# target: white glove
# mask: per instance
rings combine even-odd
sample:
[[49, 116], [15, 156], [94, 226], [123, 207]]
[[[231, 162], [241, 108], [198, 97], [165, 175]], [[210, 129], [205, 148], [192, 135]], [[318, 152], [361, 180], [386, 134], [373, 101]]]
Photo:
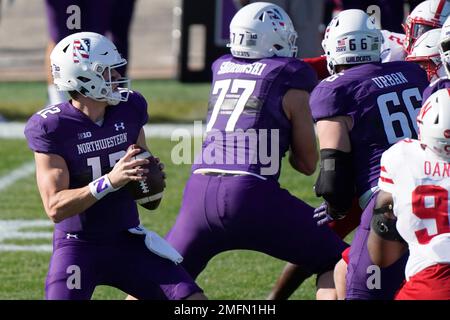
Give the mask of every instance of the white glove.
[[161, 237], [156, 233], [147, 229], [141, 225], [137, 226], [138, 227], [128, 229], [129, 232], [133, 234], [145, 235], [145, 244], [150, 251], [159, 256], [170, 260], [176, 264], [182, 263], [183, 258], [166, 240]]

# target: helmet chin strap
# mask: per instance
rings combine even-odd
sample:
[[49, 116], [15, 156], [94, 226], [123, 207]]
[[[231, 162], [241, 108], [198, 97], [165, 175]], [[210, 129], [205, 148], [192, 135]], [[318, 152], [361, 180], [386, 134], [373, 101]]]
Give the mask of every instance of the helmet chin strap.
[[336, 73], [335, 66], [330, 59], [328, 62], [327, 60], [327, 68], [330, 74], [331, 75], [335, 75]]
[[119, 104], [121, 101], [121, 96], [120, 92], [112, 92], [110, 96], [106, 98], [106, 102], [107, 101], [109, 105], [114, 105], [112, 106]]

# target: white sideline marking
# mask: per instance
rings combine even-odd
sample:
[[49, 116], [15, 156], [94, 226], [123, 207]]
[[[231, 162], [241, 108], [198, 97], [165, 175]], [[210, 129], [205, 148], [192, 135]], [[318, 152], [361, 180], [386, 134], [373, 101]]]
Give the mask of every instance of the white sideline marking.
[[16, 182], [16, 181], [29, 176], [30, 175], [35, 172], [35, 166], [34, 161], [30, 161], [15, 169], [8, 174], [0, 177], [0, 192]]
[[[174, 124], [169, 123], [167, 124], [153, 124], [144, 126], [144, 130], [147, 138], [171, 138], [173, 132], [180, 129], [187, 130], [194, 137], [194, 124]], [[7, 139], [25, 139], [24, 133], [25, 123], [17, 122], [5, 122], [0, 124], [0, 138]]]
[[0, 252], [6, 252], [4, 251], [11, 252], [18, 252], [18, 251], [22, 252], [26, 251], [27, 252], [52, 252], [52, 245], [26, 245], [20, 246], [22, 245], [4, 244], [0, 244]]
[[51, 244], [52, 232], [42, 231], [23, 231], [24, 228], [37, 227], [46, 227], [53, 226], [52, 221], [40, 219], [38, 220], [0, 220], [0, 251], [22, 251], [45, 252], [52, 252], [52, 244], [44, 245], [46, 244], [34, 245], [33, 244], [27, 245], [5, 244], [2, 242], [7, 239], [48, 239]]
[[0, 123], [0, 138], [12, 139], [16, 138], [20, 138], [25, 139], [24, 133], [25, 123], [19, 122], [4, 122]]

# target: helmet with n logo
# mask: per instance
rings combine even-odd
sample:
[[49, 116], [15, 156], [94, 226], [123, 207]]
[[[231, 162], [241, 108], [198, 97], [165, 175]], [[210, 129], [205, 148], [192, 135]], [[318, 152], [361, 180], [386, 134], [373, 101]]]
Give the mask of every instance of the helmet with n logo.
[[[98, 101], [105, 101], [112, 105], [118, 104], [121, 101], [127, 101], [129, 92], [129, 86], [130, 82], [127, 78], [117, 79], [113, 79], [111, 71], [128, 63], [118, 52], [116, 46], [107, 38], [102, 35], [91, 32], [80, 32], [68, 36], [60, 41], [53, 50], [50, 57], [53, 79], [54, 83], [59, 91], [76, 91], [85, 96]], [[115, 90], [116, 85], [119, 89]]]
[[440, 89], [431, 95], [425, 102], [420, 110], [417, 120], [419, 131], [419, 140], [439, 156], [447, 160], [450, 160], [450, 89]]
[[271, 3], [261, 2], [256, 2], [245, 6], [238, 11], [233, 18], [230, 24], [230, 42], [228, 46], [231, 50], [232, 55], [239, 58], [256, 59], [275, 56], [282, 57], [295, 57], [297, 53], [297, 48], [295, 44], [297, 37], [297, 33], [294, 28], [291, 20], [287, 13], [280, 7]]

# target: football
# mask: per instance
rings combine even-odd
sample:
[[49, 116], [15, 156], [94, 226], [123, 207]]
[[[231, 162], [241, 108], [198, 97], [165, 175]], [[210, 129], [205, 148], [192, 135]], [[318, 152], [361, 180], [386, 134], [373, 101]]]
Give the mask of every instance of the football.
[[[149, 210], [155, 210], [159, 205], [162, 199], [165, 186], [165, 183], [163, 173], [160, 169], [158, 163], [151, 153], [143, 149], [142, 152], [136, 155], [133, 159], [141, 159], [146, 158], [151, 162], [141, 167], [149, 170], [144, 174], [147, 179], [140, 181], [131, 181], [126, 186], [135, 201], [140, 205]], [[132, 145], [131, 148], [140, 148], [136, 145]]]

